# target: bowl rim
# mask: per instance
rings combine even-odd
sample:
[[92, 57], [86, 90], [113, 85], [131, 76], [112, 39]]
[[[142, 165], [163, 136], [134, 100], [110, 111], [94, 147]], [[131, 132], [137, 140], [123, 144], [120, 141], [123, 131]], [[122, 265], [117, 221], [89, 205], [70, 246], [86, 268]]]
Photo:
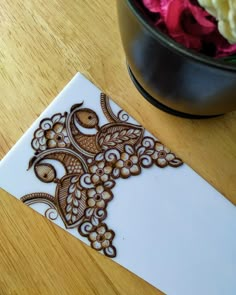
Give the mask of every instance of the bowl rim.
[[[132, 12], [137, 18], [139, 21], [145, 28], [148, 32], [152, 34], [154, 38], [158, 40], [162, 45], [166, 47], [172, 51], [176, 52], [181, 55], [195, 60], [196, 62], [224, 70], [236, 72], [236, 65], [230, 64], [225, 63], [227, 62], [217, 60], [212, 57], [209, 57], [203, 54], [198, 53], [190, 49], [185, 48], [184, 45], [182, 45], [177, 42], [170, 37], [159, 30], [151, 24], [145, 16], [134, 2], [136, 0], [125, 0], [125, 1]], [[122, 0], [117, 0], [120, 1]]]

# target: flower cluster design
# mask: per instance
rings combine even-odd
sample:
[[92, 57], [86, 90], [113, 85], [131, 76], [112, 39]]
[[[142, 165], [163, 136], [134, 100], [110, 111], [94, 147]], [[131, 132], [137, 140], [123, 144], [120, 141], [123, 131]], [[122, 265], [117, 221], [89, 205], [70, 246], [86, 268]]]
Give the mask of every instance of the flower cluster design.
[[[148, 168], [154, 165], [161, 168], [169, 166], [178, 167], [183, 164], [180, 159], [159, 141], [149, 136], [144, 136], [144, 129], [140, 126], [128, 123], [128, 115], [122, 116], [120, 111], [116, 118], [109, 108], [102, 100], [102, 109], [110, 122], [99, 128], [99, 119], [95, 112], [86, 108], [82, 109], [81, 104], [72, 106], [70, 114], [56, 114], [41, 121], [38, 128], [34, 133], [34, 137], [31, 144], [36, 153], [30, 161], [29, 168], [33, 166], [36, 177], [45, 183], [55, 182], [56, 186], [55, 197], [44, 193], [33, 193], [22, 197], [22, 201], [29, 205], [37, 201], [46, 203], [50, 207], [44, 215], [53, 220], [59, 215], [62, 219], [66, 228], [77, 228], [79, 234], [88, 239], [92, 248], [102, 252], [107, 256], [115, 258], [117, 251], [113, 243], [115, 232], [109, 228], [105, 222], [108, 205], [114, 197], [112, 190], [116, 184], [117, 178], [125, 179], [139, 175], [143, 169]], [[51, 163], [47, 163], [48, 160], [53, 160], [61, 163], [65, 170], [63, 177], [58, 177], [57, 169]], [[79, 123], [84, 127], [97, 129], [97, 133], [93, 135], [81, 133], [78, 126]], [[123, 122], [120, 118], [125, 119]]]
[[60, 114], [56, 114], [50, 119], [45, 119], [41, 121], [39, 128], [35, 131], [34, 136], [34, 137], [31, 144], [33, 149], [37, 152], [45, 151], [48, 148], [64, 148], [69, 146], [70, 145], [70, 141], [67, 134], [66, 127], [65, 122], [66, 124], [66, 114], [64, 115]]

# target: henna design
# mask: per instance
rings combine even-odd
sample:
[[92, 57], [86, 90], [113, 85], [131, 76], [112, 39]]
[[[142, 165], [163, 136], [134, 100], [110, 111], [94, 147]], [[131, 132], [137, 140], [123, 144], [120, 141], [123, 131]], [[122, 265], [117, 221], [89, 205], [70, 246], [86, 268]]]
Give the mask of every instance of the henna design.
[[121, 122], [122, 120], [121, 121], [118, 115], [118, 117], [116, 116], [115, 115], [112, 110], [109, 103], [109, 99], [107, 95], [103, 93], [101, 93], [100, 97], [101, 105], [103, 112], [105, 116], [109, 122]]
[[22, 197], [21, 200], [23, 202], [29, 206], [38, 203], [43, 203], [49, 206], [49, 208], [44, 212], [45, 217], [51, 220], [56, 220], [58, 216], [58, 213], [57, 208], [55, 202], [55, 198], [52, 196], [48, 194], [44, 193], [31, 193], [33, 194], [29, 194]]
[[[41, 121], [38, 128], [35, 132], [31, 144], [36, 153], [29, 162], [29, 169], [34, 168], [34, 173], [39, 180], [46, 183], [56, 183], [55, 197], [45, 193], [32, 193], [24, 196], [20, 199], [28, 205], [39, 203], [46, 203], [49, 207], [44, 214], [48, 219], [55, 220], [59, 214], [66, 228], [77, 228], [79, 234], [88, 239], [92, 248], [98, 251], [102, 251], [108, 257], [116, 257], [116, 249], [113, 244], [115, 233], [104, 222], [107, 216], [107, 208], [109, 203], [113, 198], [112, 190], [116, 183], [116, 179], [121, 178], [125, 179], [140, 174], [143, 168], [149, 168], [154, 165], [160, 168], [168, 166], [176, 168], [183, 164], [181, 160], [159, 141], [151, 137], [145, 136], [143, 127], [128, 122], [130, 116], [121, 110], [115, 115], [110, 106], [108, 97], [101, 93], [101, 106], [108, 123], [99, 127], [99, 117], [92, 109], [82, 108], [83, 103], [72, 106], [69, 114], [63, 114], [57, 113], [50, 118], [46, 118]], [[64, 169], [64, 175], [59, 178], [56, 166], [47, 160], [51, 160], [62, 165]], [[85, 134], [79, 128], [94, 129], [94, 134]]]

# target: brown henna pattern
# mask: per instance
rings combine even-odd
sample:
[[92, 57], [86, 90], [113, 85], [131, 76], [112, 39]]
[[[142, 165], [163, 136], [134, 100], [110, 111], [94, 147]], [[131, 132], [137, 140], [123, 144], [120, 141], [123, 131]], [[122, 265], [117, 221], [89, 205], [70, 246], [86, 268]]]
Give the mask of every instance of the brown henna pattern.
[[[154, 165], [161, 168], [168, 166], [176, 168], [183, 164], [179, 158], [155, 138], [145, 136], [143, 127], [128, 122], [130, 116], [122, 111], [115, 115], [110, 106], [108, 97], [101, 93], [101, 105], [103, 112], [109, 123], [99, 127], [99, 118], [93, 110], [83, 107], [79, 104], [72, 106], [70, 113], [56, 114], [50, 118], [46, 118], [40, 122], [39, 127], [35, 132], [31, 145], [36, 153], [29, 163], [29, 169], [33, 168], [36, 176], [42, 183], [56, 183], [55, 197], [45, 193], [31, 193], [20, 198], [25, 204], [46, 203], [49, 207], [44, 214], [48, 219], [54, 220], [60, 215], [66, 228], [77, 228], [79, 234], [88, 239], [92, 248], [98, 251], [102, 251], [108, 257], [116, 257], [116, 249], [113, 244], [115, 233], [104, 222], [107, 216], [107, 208], [109, 203], [113, 198], [112, 190], [116, 183], [116, 179], [121, 178], [125, 179], [140, 174], [143, 168], [149, 168]], [[95, 130], [95, 134], [85, 134], [79, 129], [81, 127]], [[64, 175], [58, 177], [58, 163], [63, 167]]]

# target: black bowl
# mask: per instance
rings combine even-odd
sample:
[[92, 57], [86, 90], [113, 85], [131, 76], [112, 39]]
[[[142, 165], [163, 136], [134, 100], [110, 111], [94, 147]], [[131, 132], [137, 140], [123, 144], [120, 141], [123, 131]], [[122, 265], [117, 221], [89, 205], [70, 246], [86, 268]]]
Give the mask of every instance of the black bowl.
[[132, 0], [118, 0], [117, 3], [120, 31], [124, 49], [126, 54], [129, 72], [134, 83], [145, 98], [158, 107], [168, 112], [185, 117], [189, 117], [194, 118], [216, 116], [236, 109], [236, 66], [222, 61], [199, 54], [182, 46], [152, 26]]

